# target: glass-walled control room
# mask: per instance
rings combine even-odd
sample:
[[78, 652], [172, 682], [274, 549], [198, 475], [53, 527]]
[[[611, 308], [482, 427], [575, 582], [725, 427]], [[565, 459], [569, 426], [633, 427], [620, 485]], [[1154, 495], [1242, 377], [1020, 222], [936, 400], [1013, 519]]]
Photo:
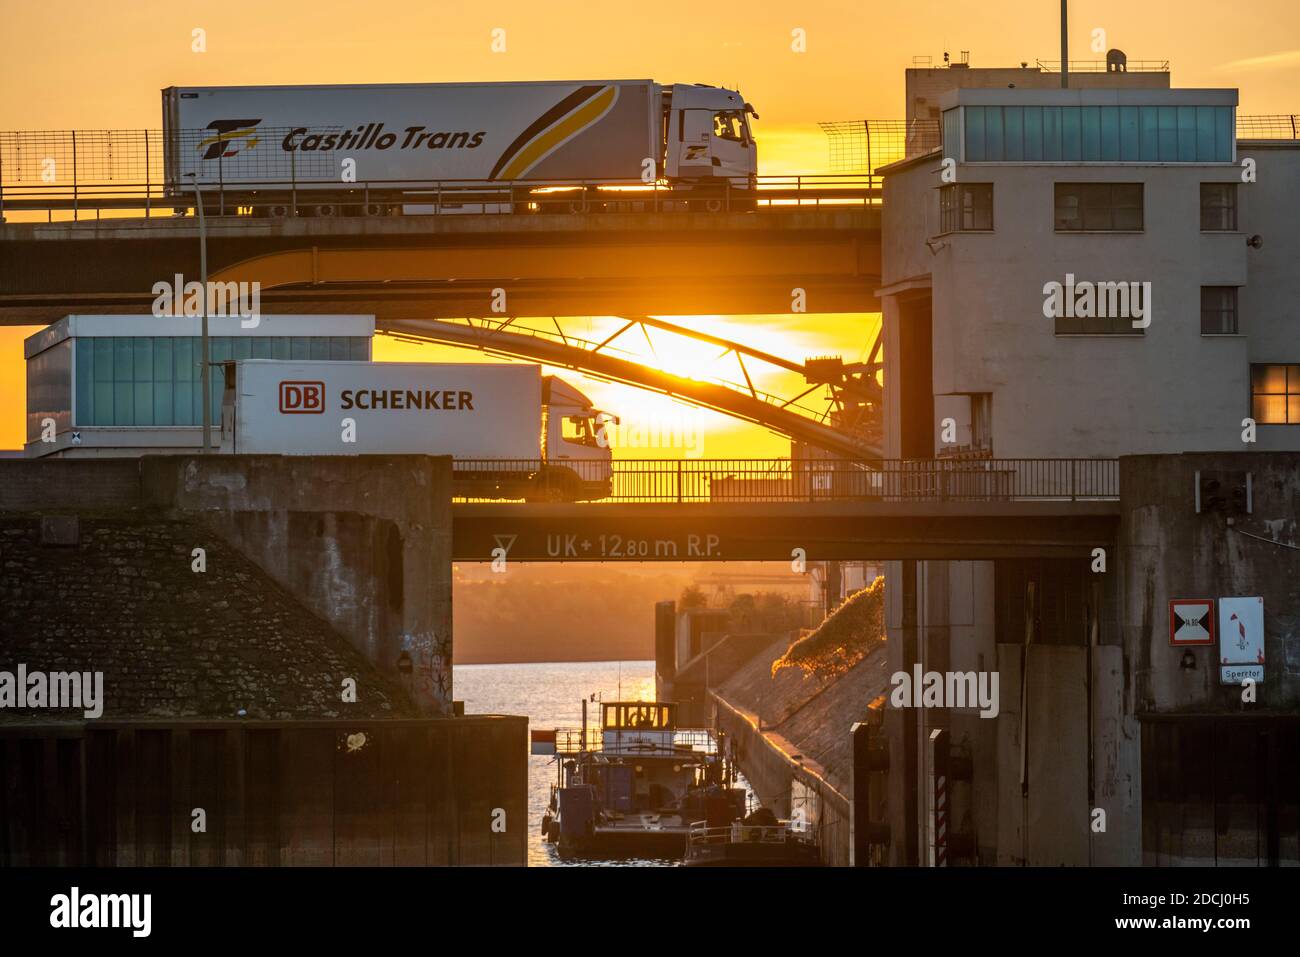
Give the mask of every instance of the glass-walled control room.
[[1169, 163], [1226, 163], [1235, 161], [1235, 90], [1124, 91], [962, 90], [942, 115], [943, 155], [962, 162]]
[[[196, 428], [202, 424], [201, 345], [197, 319], [181, 317], [69, 316], [27, 339], [27, 453], [34, 456], [74, 451], [145, 450], [153, 447], [182, 449], [202, 445]], [[265, 316], [255, 328], [243, 329], [238, 319], [210, 318], [209, 361], [217, 363], [248, 358], [369, 361], [374, 318], [369, 316]], [[211, 422], [219, 426], [224, 379], [217, 368], [210, 377]]]

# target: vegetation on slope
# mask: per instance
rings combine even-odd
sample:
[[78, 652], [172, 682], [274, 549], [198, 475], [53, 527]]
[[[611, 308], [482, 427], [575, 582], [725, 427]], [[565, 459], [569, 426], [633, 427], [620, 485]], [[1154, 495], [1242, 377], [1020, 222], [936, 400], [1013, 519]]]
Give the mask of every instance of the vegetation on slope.
[[849, 671], [885, 639], [884, 620], [884, 579], [881, 575], [871, 584], [848, 597], [817, 629], [792, 643], [783, 656], [773, 662], [771, 670], [773, 677], [783, 668], [798, 667], [806, 674], [824, 678], [836, 677]]

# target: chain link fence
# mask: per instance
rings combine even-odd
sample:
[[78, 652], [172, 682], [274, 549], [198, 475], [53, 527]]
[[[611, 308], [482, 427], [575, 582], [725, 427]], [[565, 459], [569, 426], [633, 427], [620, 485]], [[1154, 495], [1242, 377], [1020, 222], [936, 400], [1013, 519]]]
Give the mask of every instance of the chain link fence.
[[941, 145], [938, 120], [918, 119], [913, 121], [895, 120], [872, 120], [821, 122], [819, 126], [827, 136], [830, 154], [830, 167], [834, 172], [874, 174], [881, 167], [931, 150]]
[[175, 153], [169, 153], [164, 130], [0, 131], [0, 183], [7, 187], [56, 188], [85, 184], [150, 187], [183, 182], [185, 174], [201, 172], [200, 183], [211, 185], [290, 182], [342, 178], [337, 150], [285, 150], [279, 146], [294, 130], [288, 127], [217, 133], [212, 130], [180, 130], [169, 135]]

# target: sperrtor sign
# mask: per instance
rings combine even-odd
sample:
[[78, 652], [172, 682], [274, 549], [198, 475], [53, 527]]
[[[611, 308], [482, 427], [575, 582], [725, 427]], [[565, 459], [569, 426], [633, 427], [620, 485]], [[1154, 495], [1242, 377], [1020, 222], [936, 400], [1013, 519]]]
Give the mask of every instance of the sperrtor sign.
[[320, 454], [447, 454], [462, 458], [539, 459], [541, 416], [541, 372], [536, 365], [399, 363], [320, 361], [244, 360], [237, 363], [234, 405], [233, 451], [243, 453]]

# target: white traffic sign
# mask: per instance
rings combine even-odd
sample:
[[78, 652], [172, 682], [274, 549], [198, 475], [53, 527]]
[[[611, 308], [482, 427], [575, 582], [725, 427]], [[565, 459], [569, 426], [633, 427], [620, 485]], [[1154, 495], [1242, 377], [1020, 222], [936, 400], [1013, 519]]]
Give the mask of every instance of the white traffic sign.
[[1264, 622], [1262, 597], [1219, 598], [1219, 635], [1221, 684], [1238, 685], [1247, 678], [1261, 683], [1264, 676]]

